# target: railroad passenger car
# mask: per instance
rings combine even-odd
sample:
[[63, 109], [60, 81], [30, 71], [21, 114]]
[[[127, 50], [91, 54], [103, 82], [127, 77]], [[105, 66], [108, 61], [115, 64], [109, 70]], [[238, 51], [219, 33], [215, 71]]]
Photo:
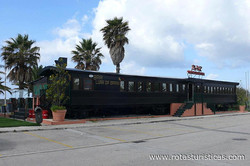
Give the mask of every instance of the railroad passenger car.
[[[207, 107], [213, 110], [217, 104], [232, 104], [236, 102], [236, 87], [239, 83], [231, 82], [219, 81], [191, 78], [184, 78], [186, 79], [144, 76], [130, 75], [82, 70], [71, 68], [65, 68], [71, 76], [70, 85], [68, 88], [67, 92], [70, 97], [70, 99], [66, 105], [68, 111], [66, 116], [73, 118], [80, 118], [89, 116], [122, 113], [122, 114], [139, 113], [162, 114], [168, 114], [181, 116], [185, 110], [192, 107], [194, 103], [205, 103]], [[38, 80], [33, 82], [34, 86], [34, 98], [36, 104], [40, 105], [46, 109], [49, 109], [50, 104], [45, 97], [45, 93], [48, 83], [48, 78], [54, 71], [55, 66], [47, 66], [42, 71], [40, 75], [43, 76]], [[182, 103], [181, 107], [185, 109], [182, 111], [176, 111], [175, 114], [171, 113], [171, 103]]]

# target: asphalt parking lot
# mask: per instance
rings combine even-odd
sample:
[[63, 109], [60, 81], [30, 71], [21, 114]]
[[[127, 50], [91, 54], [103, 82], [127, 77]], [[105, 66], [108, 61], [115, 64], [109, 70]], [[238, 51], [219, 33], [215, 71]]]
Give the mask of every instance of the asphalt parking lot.
[[250, 157], [250, 114], [242, 114], [240, 115], [215, 117], [172, 121], [147, 122], [138, 124], [131, 123], [121, 124], [111, 124], [99, 125], [98, 122], [93, 122], [97, 125], [57, 129], [30, 131], [12, 132], [0, 133], [0, 165], [6, 166], [23, 165], [83, 165], [250, 165], [249, 155]]

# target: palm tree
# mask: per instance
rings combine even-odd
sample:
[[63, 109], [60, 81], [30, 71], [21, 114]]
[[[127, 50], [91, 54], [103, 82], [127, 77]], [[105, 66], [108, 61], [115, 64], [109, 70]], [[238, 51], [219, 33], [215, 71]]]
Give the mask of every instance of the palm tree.
[[33, 40], [29, 40], [28, 35], [21, 36], [23, 35], [19, 34], [16, 38], [10, 38], [12, 39], [6, 41], [7, 45], [2, 47], [3, 52], [2, 53], [2, 58], [6, 63], [6, 69], [10, 70], [9, 74], [7, 76], [8, 79], [12, 82], [19, 86], [20, 91], [21, 90], [27, 87], [28, 82], [32, 81], [32, 67], [36, 65], [40, 57], [39, 50], [40, 52], [40, 48], [35, 46], [33, 48], [32, 45], [36, 42]]
[[75, 68], [85, 70], [91, 70], [98, 71], [102, 62], [101, 61], [101, 57], [103, 57], [103, 54], [99, 52], [101, 48], [95, 48], [97, 47], [97, 43], [93, 42], [92, 41], [91, 37], [90, 39], [82, 39], [82, 42], [74, 48], [77, 50], [73, 50], [72, 53], [74, 56], [72, 57], [72, 61], [77, 63], [77, 66], [76, 64]]
[[32, 67], [32, 81], [34, 81], [40, 78], [40, 75], [39, 75], [41, 71], [43, 68], [43, 67], [41, 64], [40, 66], [36, 65]]
[[120, 64], [124, 58], [125, 51], [124, 46], [127, 42], [127, 45], [129, 41], [127, 37], [125, 36], [130, 29], [128, 25], [128, 22], [123, 22], [123, 18], [122, 17], [120, 18], [115, 17], [115, 18], [110, 20], [106, 20], [106, 21], [108, 25], [107, 25], [103, 28], [101, 30], [103, 33], [103, 39], [105, 42], [105, 43], [109, 49], [109, 52], [114, 65], [116, 65], [116, 72], [119, 73], [120, 73]]
[[[38, 66], [39, 65], [35, 65], [32, 67], [31, 74], [32, 72], [32, 77], [31, 75], [32, 80], [30, 81], [34, 81], [40, 78], [40, 75], [39, 75], [41, 71], [43, 68], [43, 66], [42, 65]], [[33, 88], [33, 83], [29, 83], [28, 86], [28, 95], [30, 91], [31, 92], [32, 92], [34, 87]]]
[[[9, 87], [8, 87], [4, 85], [3, 86], [4, 81], [1, 81], [2, 78], [0, 77], [0, 94], [4, 94], [5, 92], [5, 90], [9, 92], [11, 94], [12, 94]], [[0, 71], [0, 74], [6, 74], [4, 72]]]

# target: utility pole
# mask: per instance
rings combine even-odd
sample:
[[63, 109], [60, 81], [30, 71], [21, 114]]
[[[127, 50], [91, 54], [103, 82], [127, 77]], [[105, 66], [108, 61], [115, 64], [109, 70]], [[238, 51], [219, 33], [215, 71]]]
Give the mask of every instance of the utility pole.
[[247, 104], [247, 108], [249, 108], [249, 71], [245, 72], [246, 86], [246, 90]]
[[249, 90], [250, 92], [249, 83], [249, 70], [247, 73], [247, 95], [248, 103], [247, 104], [249, 110]]

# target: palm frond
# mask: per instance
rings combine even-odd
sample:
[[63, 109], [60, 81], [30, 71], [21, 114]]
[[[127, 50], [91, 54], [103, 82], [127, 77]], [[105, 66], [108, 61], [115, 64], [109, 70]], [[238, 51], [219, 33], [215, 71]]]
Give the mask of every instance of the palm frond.
[[[71, 51], [71, 52], [73, 55], [74, 56], [70, 59], [74, 62], [78, 64], [74, 67], [76, 68], [84, 70], [99, 70], [101, 62], [97, 64], [98, 63], [93, 63], [96, 56], [97, 58], [98, 54], [100, 58], [104, 56], [100, 53], [100, 49], [102, 48], [95, 48], [97, 47], [97, 43], [93, 42], [91, 38], [87, 39], [81, 39], [83, 40], [79, 42], [79, 45], [76, 45], [75, 50]], [[103, 56], [100, 56], [101, 55]]]

